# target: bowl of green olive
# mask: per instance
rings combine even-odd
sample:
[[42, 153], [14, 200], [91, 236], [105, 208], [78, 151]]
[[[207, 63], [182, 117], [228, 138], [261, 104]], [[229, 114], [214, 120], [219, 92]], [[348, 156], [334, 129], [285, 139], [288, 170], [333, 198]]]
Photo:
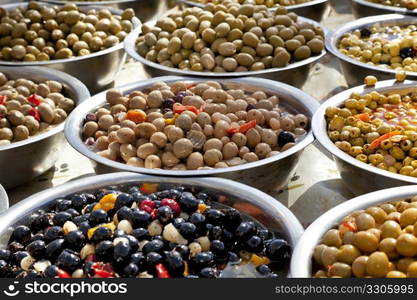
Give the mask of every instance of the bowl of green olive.
[[354, 15], [358, 18], [366, 17], [371, 16], [394, 13], [402, 14], [417, 15], [417, 1], [394, 1], [372, 0], [352, 0], [352, 8]]
[[[1, 7], [0, 12], [2, 19], [0, 26], [1, 37], [0, 66], [45, 66], [68, 73], [84, 82], [91, 91], [95, 92], [112, 85], [115, 76], [120, 69], [125, 59], [126, 55], [123, 50], [122, 42], [128, 33], [141, 23], [130, 8], [124, 11], [102, 7], [79, 7], [71, 3], [60, 6], [30, 2], [24, 3], [7, 4]], [[24, 17], [28, 22], [21, 22]]]
[[305, 83], [311, 68], [326, 53], [324, 47], [324, 28], [317, 22], [300, 17], [293, 13], [287, 13], [285, 9], [271, 12], [265, 6], [241, 5], [232, 1], [225, 1], [223, 5], [207, 4], [204, 9], [196, 7], [187, 8], [182, 11], [173, 13], [155, 23], [146, 23], [132, 31], [125, 40], [125, 48], [129, 55], [143, 64], [146, 72], [153, 77], [167, 75], [211, 77], [233, 77], [254, 76], [267, 78], [287, 83], [299, 87]]
[[291, 275], [295, 277], [334, 278], [417, 278], [417, 263], [416, 259], [417, 251], [416, 223], [417, 219], [417, 185], [410, 185], [401, 187], [382, 190], [357, 197], [335, 207], [327, 212], [311, 224], [305, 231], [294, 250], [291, 262]]

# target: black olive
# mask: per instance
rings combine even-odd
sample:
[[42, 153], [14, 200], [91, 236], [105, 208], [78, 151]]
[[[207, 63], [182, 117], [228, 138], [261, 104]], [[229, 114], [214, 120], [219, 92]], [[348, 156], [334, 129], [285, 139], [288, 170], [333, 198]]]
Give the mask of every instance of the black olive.
[[209, 239], [212, 240], [220, 240], [222, 237], [223, 230], [222, 229], [220, 226], [213, 226], [209, 231]]
[[216, 259], [217, 260], [226, 258], [228, 253], [225, 245], [222, 241], [218, 240], [213, 240], [212, 242], [211, 240], [210, 250], [214, 255]]
[[187, 245], [177, 245], [174, 249], [176, 252], [180, 253], [182, 257], [184, 260], [188, 260], [190, 253], [189, 249]]
[[71, 208], [72, 203], [71, 200], [63, 199], [59, 199], [57, 200], [56, 201], [56, 211], [65, 211], [70, 208]]
[[69, 213], [72, 217], [73, 218], [74, 218], [78, 216], [79, 216], [79, 214], [75, 209], [71, 208], [69, 210], [68, 208], [65, 212]]
[[84, 246], [85, 240], [85, 235], [79, 230], [75, 230], [70, 232], [65, 236], [65, 241], [70, 248], [74, 250], [79, 250]]
[[118, 210], [116, 214], [117, 214], [117, 218], [119, 222], [123, 220], [130, 220], [131, 216], [131, 209], [125, 206], [124, 206], [119, 209]]
[[265, 229], [258, 229], [258, 235], [261, 239], [265, 241], [266, 240], [271, 238], [272, 236], [271, 232], [269, 230]]
[[215, 225], [213, 226], [220, 225], [218, 226], [223, 225], [225, 218], [225, 214], [219, 210], [215, 209], [210, 209], [205, 212], [205, 216], [208, 223]]
[[266, 265], [265, 264], [258, 266], [256, 269], [261, 275], [266, 276], [267, 276], [272, 273], [271, 269]]
[[157, 217], [159, 221], [163, 224], [165, 224], [169, 222], [173, 217], [173, 213], [172, 209], [168, 206], [162, 206], [157, 209]]
[[8, 264], [5, 260], [0, 259], [0, 278], [10, 277], [9, 276], [10, 270]]
[[30, 228], [35, 232], [42, 230], [51, 225], [50, 220], [47, 214], [42, 214], [33, 219], [32, 222], [30, 224]]
[[20, 244], [22, 243], [15, 242], [13, 242], [9, 244], [7, 248], [10, 252], [15, 253], [15, 252], [24, 250], [24, 245]]
[[58, 256], [57, 261], [57, 266], [67, 271], [72, 273], [79, 265], [81, 261], [79, 257], [80, 256], [77, 256], [75, 252], [68, 249], [66, 249]]
[[3, 260], [7, 262], [9, 261], [12, 255], [12, 253], [8, 250], [4, 249], [0, 249], [0, 260]]
[[63, 239], [58, 239], [51, 241], [46, 247], [45, 254], [47, 258], [54, 259], [61, 253], [64, 248], [64, 244], [65, 240]]
[[86, 205], [83, 209], [82, 212], [85, 212], [83, 213], [87, 214], [91, 213], [94, 209], [94, 208], [97, 204], [95, 201], [94, 203]]
[[129, 220], [134, 228], [142, 227], [145, 228], [149, 225], [152, 220], [152, 219], [149, 213], [137, 209], [133, 209], [131, 213], [130, 220]]
[[148, 199], [147, 195], [144, 195], [140, 192], [133, 192], [135, 193], [131, 193], [131, 195], [136, 203], [141, 204], [139, 203], [145, 200]]
[[145, 240], [149, 240], [150, 238], [148, 230], [144, 228], [137, 228], [132, 231], [132, 236], [136, 238], [139, 241]]
[[160, 235], [157, 235], [153, 236], [153, 239], [157, 239], [163, 241], [164, 240], [162, 236]]
[[367, 28], [362, 28], [360, 31], [362, 39], [363, 38], [368, 38], [370, 37], [372, 32]]
[[228, 208], [225, 212], [225, 220], [224, 225], [227, 229], [231, 230], [235, 230], [239, 225], [242, 221], [241, 215], [240, 215], [239, 211], [233, 208], [229, 209]]
[[191, 241], [198, 237], [198, 233], [197, 228], [193, 223], [187, 222], [185, 222], [180, 225], [179, 231], [182, 236], [189, 241]]
[[159, 208], [161, 203], [161, 201], [159, 200], [155, 200], [153, 201], [154, 203], [156, 208]]
[[200, 252], [191, 258], [190, 263], [191, 267], [195, 270], [198, 271], [206, 267], [209, 267], [213, 265], [214, 261], [214, 256], [212, 252]]
[[172, 276], [177, 277], [181, 276], [184, 272], [185, 266], [183, 259], [180, 253], [176, 251], [171, 251], [166, 253], [165, 260], [166, 264], [165, 265], [169, 274]]
[[146, 265], [148, 270], [150, 271], [154, 271], [154, 269], [155, 265], [161, 263], [163, 260], [163, 258], [161, 254], [155, 252], [151, 252], [146, 255]]
[[139, 244], [138, 240], [133, 236], [131, 235], [127, 235], [125, 236], [129, 242], [130, 247], [132, 252], [136, 252], [139, 248]]
[[32, 279], [37, 278], [41, 278], [41, 275], [37, 272], [34, 270], [28, 270], [25, 275], [24, 278]]
[[265, 252], [266, 256], [273, 262], [281, 263], [285, 261], [289, 256], [290, 252], [290, 247], [288, 243], [288, 242], [282, 239], [273, 239], [275, 240], [271, 240], [266, 243]]
[[88, 221], [83, 221], [85, 222], [81, 222], [78, 226], [78, 229], [86, 236], [87, 236], [88, 230], [92, 227], [90, 226]]
[[97, 199], [96, 199], [95, 195], [94, 195], [90, 193], [83, 193], [82, 195], [87, 201], [87, 203], [92, 204], [90, 203], [96, 202]]
[[113, 243], [107, 240], [103, 241], [101, 241], [101, 242], [97, 244], [95, 251], [96, 257], [97, 255], [98, 260], [106, 262], [111, 262], [113, 258], [114, 248]]
[[44, 233], [45, 239], [47, 242], [52, 241], [64, 236], [62, 227], [58, 226], [53, 226], [48, 228], [47, 228]]
[[136, 193], [139, 192], [140, 194], [140, 191], [138, 187], [136, 186], [131, 186], [133, 187], [128, 187], [130, 188], [126, 191], [130, 194]]
[[142, 249], [143, 253], [157, 252], [161, 252], [162, 251], [164, 247], [164, 243], [163, 241], [158, 239], [155, 239], [145, 244]]
[[125, 231], [120, 229], [116, 229], [113, 234], [114, 239], [115, 238], [118, 237], [122, 237], [126, 236], [126, 232]]
[[107, 212], [101, 209], [99, 209], [91, 212], [88, 220], [89, 224], [93, 227], [98, 225], [101, 224], [108, 223], [109, 220]]
[[233, 232], [229, 231], [230, 230], [223, 229], [222, 232], [221, 239], [225, 244], [228, 247], [232, 246], [235, 242], [235, 238], [234, 237]]
[[20, 266], [20, 263], [22, 259], [29, 255], [28, 252], [24, 251], [18, 251], [13, 254], [13, 256], [12, 261], [14, 265]]
[[37, 240], [44, 240], [45, 238], [44, 234], [40, 232], [41, 233], [38, 233], [32, 236], [32, 237], [29, 242], [30, 243]]
[[76, 194], [71, 197], [72, 207], [73, 208], [77, 210], [77, 211], [81, 211], [83, 207], [87, 204], [87, 200], [85, 195], [83, 194], [79, 194], [81, 195]]
[[153, 201], [159, 200], [158, 199], [158, 198], [157, 194], [153, 193], [148, 195], [147, 194], [147, 198]]
[[165, 245], [164, 250], [169, 251], [171, 251], [175, 249], [178, 245], [177, 243], [171, 242], [167, 242], [169, 243], [165, 243]]
[[115, 209], [117, 210], [123, 207], [123, 206], [130, 207], [131, 207], [135, 200], [134, 199], [131, 195], [124, 193], [122, 193], [118, 195], [115, 202]]
[[187, 213], [193, 213], [198, 209], [199, 201], [195, 198], [193, 194], [188, 192], [183, 192], [180, 197], [178, 201], [179, 204], [182, 210]]
[[214, 278], [218, 277], [218, 273], [214, 268], [206, 267], [201, 270], [199, 274], [202, 278]]
[[244, 242], [243, 248], [248, 251], [251, 252], [259, 254], [263, 249], [264, 248], [263, 241], [260, 237], [256, 236], [253, 236], [248, 239], [248, 240]]
[[167, 199], [168, 198], [176, 200], [179, 199], [182, 193], [182, 191], [175, 189], [172, 189], [168, 190], [168, 195]]
[[46, 246], [45, 242], [41, 240], [36, 240], [38, 241], [34, 241], [27, 246], [26, 249], [31, 256], [35, 259], [37, 260], [42, 259], [45, 255], [46, 250]]
[[74, 217], [73, 220], [74, 224], [79, 225], [83, 222], [89, 221], [88, 220], [88, 219], [90, 215], [89, 213], [87, 214], [86, 214]]
[[47, 267], [44, 272], [45, 277], [50, 278], [54, 278], [58, 275], [59, 269], [56, 265], [51, 265]]
[[203, 235], [204, 235], [207, 233], [206, 224], [206, 219], [204, 215], [200, 213], [193, 213], [188, 220], [196, 226], [200, 236]]
[[98, 227], [94, 232], [90, 240], [94, 243], [99, 243], [100, 241], [107, 240], [111, 239], [113, 233], [112, 233], [111, 229], [110, 229], [106, 227]]
[[120, 241], [115, 245], [114, 250], [114, 261], [117, 263], [121, 263], [126, 262], [129, 257], [130, 259], [131, 252], [131, 248], [129, 242], [130, 241]]
[[130, 261], [131, 259], [131, 263], [133, 263], [138, 266], [140, 270], [144, 270], [143, 269], [146, 259], [142, 252], [138, 252], [131, 254]]
[[290, 132], [286, 131], [281, 131], [278, 136], [278, 143], [279, 147], [282, 147], [288, 143], [294, 143], [295, 141], [294, 135]]
[[124, 267], [123, 272], [123, 277], [135, 277], [140, 273], [139, 268], [136, 264], [132, 263], [129, 263], [128, 265]]
[[196, 275], [188, 275], [183, 278], [192, 279], [196, 279], [200, 277]]
[[413, 48], [409, 47], [405, 47], [400, 49], [400, 57], [404, 59], [409, 57], [413, 57], [414, 56], [414, 52]]
[[198, 194], [197, 192], [196, 198], [200, 200], [204, 200], [202, 201], [207, 202], [209, 200], [209, 196], [207, 194], [203, 192], [199, 192]]
[[237, 254], [233, 252], [229, 252], [228, 255], [227, 261], [232, 264], [239, 264], [241, 260], [239, 256], [238, 254], [237, 256]]
[[23, 225], [17, 226], [12, 233], [10, 241], [15, 241], [24, 244], [30, 240], [31, 238], [31, 231], [29, 227]]
[[172, 223], [173, 224], [175, 228], [179, 229], [181, 225], [181, 224], [185, 222], [185, 219], [184, 219], [180, 217], [176, 218], [175, 218]]
[[65, 222], [72, 220], [72, 215], [66, 212], [58, 212], [52, 219], [52, 221], [55, 226], [63, 226]]
[[255, 224], [251, 221], [246, 221], [248, 222], [243, 222], [236, 228], [235, 233], [237, 240], [243, 242], [247, 240], [251, 237], [256, 234], [256, 228]]

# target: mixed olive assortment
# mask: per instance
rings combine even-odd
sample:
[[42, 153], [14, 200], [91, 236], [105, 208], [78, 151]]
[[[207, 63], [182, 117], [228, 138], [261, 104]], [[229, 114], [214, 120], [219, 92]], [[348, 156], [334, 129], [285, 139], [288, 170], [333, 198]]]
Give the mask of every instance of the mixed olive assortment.
[[274, 238], [271, 232], [255, 223], [235, 209], [225, 205], [218, 209], [214, 208], [216, 199], [203, 192], [195, 192], [180, 186], [173, 188], [158, 190], [158, 184], [145, 183], [138, 186], [123, 187], [123, 191], [113, 187], [92, 192], [80, 193], [57, 199], [51, 209], [33, 214], [27, 224], [18, 226], [14, 229], [6, 249], [0, 250], [0, 277], [96, 278], [129, 277], [147, 278], [156, 277], [160, 278], [181, 277], [191, 278], [202, 277], [208, 278], [242, 276], [242, 268], [246, 269], [246, 277], [277, 277], [271, 268], [280, 268], [287, 262], [290, 255], [290, 247], [285, 240]]
[[373, 91], [362, 95], [354, 92], [344, 103], [341, 107], [327, 107], [326, 112], [328, 135], [338, 148], [360, 161], [384, 170], [417, 178], [417, 93], [412, 91], [402, 94], [397, 92], [381, 93]]
[[135, 15], [133, 9], [126, 9], [121, 16], [114, 15], [107, 9], [83, 11], [74, 4], [69, 3], [62, 6], [48, 6], [35, 2], [28, 2], [27, 7], [23, 6], [9, 11], [0, 7], [0, 60], [11, 61], [44, 61], [82, 56], [114, 46], [122, 41], [133, 28], [131, 20]]
[[397, 26], [390, 26], [386, 24], [373, 24], [373, 25], [345, 33], [339, 41], [338, 48], [341, 53], [367, 64], [374, 65], [382, 68], [417, 72], [417, 54], [416, 50], [417, 42], [417, 36], [415, 33], [417, 30], [417, 25]]
[[367, 1], [378, 4], [386, 5], [388, 6], [401, 7], [409, 9], [416, 9], [417, 7], [417, 1], [415, 0], [367, 0]]
[[344, 218], [337, 227], [328, 231], [323, 237], [321, 242], [314, 250], [313, 259], [317, 270], [313, 277], [361, 277], [394, 278], [417, 277], [417, 195], [410, 199], [373, 206], [364, 210], [356, 211]]
[[61, 123], [66, 119], [67, 115], [75, 106], [74, 100], [66, 97], [61, 83], [56, 81], [50, 80], [43, 82], [35, 82], [24, 78], [10, 79], [4, 74], [0, 72], [0, 147], [15, 142], [27, 139], [31, 136], [47, 131], [57, 124]]
[[290, 63], [303, 60], [323, 52], [324, 46], [324, 36], [322, 28], [316, 27], [310, 23], [297, 21], [297, 15], [293, 13], [288, 13], [284, 7], [280, 7], [274, 12], [268, 11], [267, 7], [248, 4], [240, 5], [235, 2], [228, 0], [221, 5], [207, 4], [204, 9], [193, 7], [170, 15], [157, 21], [155, 26], [144, 24], [136, 45], [138, 53], [149, 61], [156, 62], [164, 66], [194, 71], [235, 72], [254, 71], [277, 67], [284, 67]]
[[[240, 4], [262, 5], [264, 5], [269, 8], [273, 7], [294, 5], [306, 3], [311, 1], [313, 0], [234, 0]], [[208, 3], [221, 4], [226, 1], [224, 0], [194, 0], [194, 2], [203, 3], [207, 4]]]
[[107, 105], [86, 116], [83, 131], [83, 135], [86, 144], [103, 157], [138, 167], [180, 170], [197, 170], [235, 166], [273, 156], [288, 149], [305, 136], [310, 121], [305, 115], [289, 112], [285, 105], [280, 105], [280, 99], [275, 95], [270, 95], [262, 91], [248, 92], [232, 84], [228, 89], [217, 81], [197, 82], [189, 82], [178, 81], [169, 85], [163, 82], [155, 83], [145, 91], [134, 91], [126, 95], [115, 89], [107, 91]]

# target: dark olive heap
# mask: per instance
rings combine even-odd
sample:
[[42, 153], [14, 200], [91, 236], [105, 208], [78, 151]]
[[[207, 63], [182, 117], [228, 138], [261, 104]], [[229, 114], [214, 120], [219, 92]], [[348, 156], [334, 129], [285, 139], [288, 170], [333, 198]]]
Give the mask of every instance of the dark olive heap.
[[144, 184], [140, 186], [111, 188], [90, 193], [79, 193], [55, 200], [53, 207], [47, 211], [39, 211], [33, 214], [25, 225], [16, 226], [5, 249], [0, 250], [0, 277], [22, 278], [26, 277], [33, 278], [43, 277], [50, 278], [109, 278], [118, 277], [159, 278], [182, 277], [190, 278], [203, 277], [278, 277], [272, 270], [280, 269], [287, 262], [290, 255], [290, 248], [286, 240], [274, 238], [272, 234], [235, 209], [227, 206], [214, 203], [215, 199], [203, 192], [197, 192], [181, 187], [177, 187], [158, 191], [158, 184]]

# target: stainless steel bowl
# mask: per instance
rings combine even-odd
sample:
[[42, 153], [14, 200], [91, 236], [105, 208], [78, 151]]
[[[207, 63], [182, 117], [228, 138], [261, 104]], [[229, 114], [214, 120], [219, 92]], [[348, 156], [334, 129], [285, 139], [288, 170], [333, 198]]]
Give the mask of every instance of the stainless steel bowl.
[[181, 185], [187, 187], [194, 188], [198, 191], [203, 191], [213, 196], [222, 199], [222, 203], [235, 208], [244, 213], [252, 217], [271, 231], [287, 239], [290, 245], [294, 248], [303, 231], [302, 226], [292, 212], [273, 198], [253, 188], [232, 181], [219, 178], [176, 178], [156, 177], [124, 172], [126, 173], [109, 174], [98, 176], [89, 177], [64, 184], [47, 190], [34, 195], [18, 203], [2, 214], [0, 216], [0, 222], [2, 225], [0, 231], [0, 249], [5, 247], [15, 226], [25, 223], [31, 214], [40, 209], [47, 209], [54, 205], [54, 199], [75, 193], [85, 191], [91, 191], [109, 186], [131, 185], [145, 183], [160, 183], [161, 189]]
[[[95, 6], [99, 5], [117, 9], [122, 10], [129, 8], [131, 8], [135, 11], [136, 15], [142, 22], [146, 22], [156, 18], [163, 15], [168, 9], [168, 0], [106, 0], [102, 1], [70, 1], [80, 7], [91, 6]], [[49, 0], [40, 0], [41, 2], [61, 5], [69, 1]]]
[[[289, 12], [293, 12], [300, 16], [308, 18], [319, 22], [323, 20], [325, 16], [329, 13], [330, 6], [328, 0], [312, 0], [312, 1], [300, 4], [285, 6], [285, 7]], [[178, 2], [186, 6], [191, 7], [197, 7], [204, 8], [204, 4], [189, 0], [178, 0]], [[269, 8], [270, 11], [274, 11], [278, 8]]]
[[[279, 68], [271, 68], [263, 70], [242, 72], [201, 72], [181, 70], [181, 69], [171, 67], [167, 67], [157, 63], [149, 61], [137, 53], [136, 48], [136, 40], [142, 31], [140, 26], [138, 27], [127, 36], [124, 42], [126, 52], [136, 60], [142, 63], [146, 72], [148, 73], [149, 77], [154, 77], [170, 75], [191, 76], [207, 77], [226, 78], [231, 78], [253, 76], [270, 79], [281, 82], [287, 83], [293, 86], [300, 87], [304, 84], [307, 79], [310, 70], [315, 63], [327, 53], [324, 49], [321, 54], [320, 54], [298, 62], [293, 63], [285, 67]], [[318, 23], [309, 19], [299, 17], [300, 21], [314, 24], [315, 26], [322, 27], [326, 33], [325, 29]]]
[[[0, 183], [7, 189], [20, 185], [31, 180], [51, 168], [58, 159], [61, 147], [66, 141], [63, 134], [64, 122], [48, 131], [21, 141], [0, 147]], [[90, 97], [90, 93], [83, 83], [76, 79], [64, 73], [46, 68], [34, 67], [6, 67], [0, 66], [0, 71], [7, 75], [8, 78], [16, 79], [21, 77], [35, 81], [54, 80], [58, 81], [63, 84], [65, 93], [78, 104]]]
[[325, 213], [311, 224], [305, 231], [293, 252], [291, 260], [290, 272], [292, 277], [300, 278], [311, 277], [312, 275], [312, 257], [315, 246], [319, 244], [323, 236], [328, 230], [333, 228], [339, 224], [343, 218], [355, 211], [368, 208], [368, 207], [388, 202], [400, 200], [417, 195], [417, 185], [412, 185], [410, 186], [406, 186], [382, 190], [360, 196], [336, 206]]
[[[326, 47], [329, 52], [339, 59], [346, 81], [350, 86], [354, 86], [362, 84], [364, 78], [368, 75], [373, 75], [382, 80], [391, 79], [395, 77], [396, 71], [392, 69], [388, 69], [370, 65], [349, 57], [341, 53], [338, 49], [338, 44], [341, 37], [346, 33], [358, 29], [364, 28], [376, 23], [387, 26], [417, 24], [417, 20], [415, 17], [396, 14], [391, 14], [389, 15], [383, 15], [365, 18], [353, 21], [341, 26], [335, 30], [328, 33], [326, 37]], [[407, 72], [407, 78], [413, 80], [417, 80], [417, 72]]]
[[9, 205], [9, 201], [8, 196], [2, 185], [0, 185], [0, 213], [8, 209]]
[[397, 7], [375, 3], [370, 2], [365, 0], [352, 0], [352, 10], [356, 18], [360, 18], [377, 15], [394, 13], [398, 14], [402, 14], [417, 15], [417, 9], [412, 10], [401, 7]]
[[314, 135], [323, 147], [332, 154], [342, 178], [347, 187], [355, 194], [358, 195], [386, 188], [409, 184], [417, 184], [417, 178], [398, 174], [395, 174], [361, 162], [352, 157], [338, 148], [329, 138], [327, 132], [327, 124], [325, 118], [325, 111], [328, 106], [339, 106], [347, 99], [352, 92], [356, 92], [360, 94], [368, 93], [376, 90], [381, 93], [388, 92], [396, 92], [402, 94], [406, 94], [410, 92], [417, 92], [417, 82], [413, 81], [407, 81], [400, 83], [393, 80], [378, 82], [375, 87], [371, 87], [359, 86], [340, 93], [332, 97], [323, 103], [314, 115], [312, 124]]
[[[186, 171], [150, 169], [131, 166], [104, 158], [92, 151], [84, 144], [81, 136], [83, 125], [83, 121], [87, 113], [91, 112], [104, 105], [106, 101], [105, 91], [93, 97], [76, 108], [67, 121], [65, 129], [66, 138], [75, 149], [92, 160], [98, 173], [120, 171], [127, 171], [153, 175], [181, 177], [200, 176], [214, 176], [232, 179], [258, 188], [267, 192], [273, 192], [286, 185], [295, 168], [303, 149], [313, 141], [311, 129], [306, 137], [290, 149], [270, 158], [263, 159], [255, 162], [233, 167], [219, 169]], [[299, 90], [284, 84], [257, 78], [242, 78], [238, 79], [222, 79], [222, 83], [227, 86], [233, 88], [243, 87], [249, 90], [263, 90], [279, 96], [282, 104], [304, 114], [310, 118], [318, 106], [318, 102], [310, 96]], [[188, 82], [199, 82], [208, 80], [201, 78], [173, 77], [160, 77], [148, 80], [132, 83], [119, 88], [124, 93], [129, 93], [135, 90], [142, 90], [159, 81], [170, 83], [180, 80]]]
[[[38, 67], [43, 66], [62, 71], [77, 78], [85, 84], [89, 88], [92, 93], [98, 92], [110, 87], [113, 84], [115, 77], [120, 70], [126, 58], [126, 54], [123, 49], [123, 43], [116, 44], [117, 45], [107, 49], [90, 54], [90, 55], [64, 59], [46, 61], [26, 62], [0, 61], [0, 66], [8, 66], [12, 67], [31, 66]], [[19, 7], [27, 7], [27, 3], [15, 3], [1, 6], [7, 10], [10, 10]], [[140, 27], [140, 21], [135, 17], [132, 21], [135, 27]], [[96, 6], [86, 6], [85, 9], [101, 9], [104, 7]], [[110, 8], [110, 11], [115, 14], [121, 14], [120, 10]], [[42, 4], [45, 5], [52, 5], [50, 4]]]

